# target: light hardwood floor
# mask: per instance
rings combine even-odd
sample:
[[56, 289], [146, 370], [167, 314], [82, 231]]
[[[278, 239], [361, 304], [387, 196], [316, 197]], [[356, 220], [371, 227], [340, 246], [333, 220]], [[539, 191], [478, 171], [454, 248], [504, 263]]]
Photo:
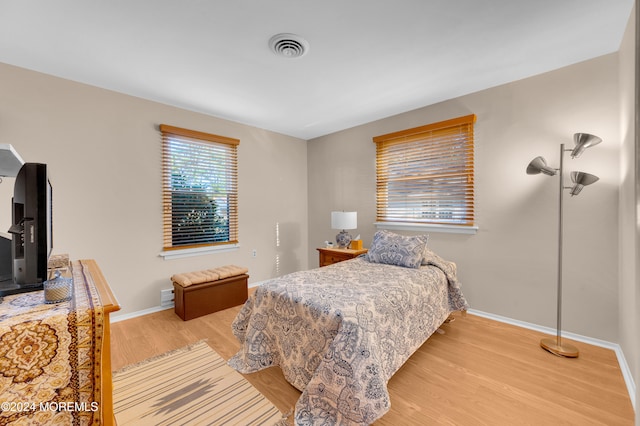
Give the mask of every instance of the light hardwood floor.
[[[559, 358], [539, 348], [539, 339], [545, 336], [533, 331], [497, 322], [469, 314], [465, 316], [457, 315], [455, 321], [443, 325], [444, 334], [434, 334], [389, 381], [388, 387], [391, 397], [391, 410], [375, 425], [593, 425], [634, 425], [634, 412], [614, 351], [576, 342], [581, 357], [574, 359]], [[203, 339], [224, 358], [229, 359], [241, 346], [231, 332], [230, 326], [240, 306], [202, 317], [184, 322], [172, 310], [168, 310], [112, 324], [112, 363], [114, 370]], [[283, 412], [289, 412], [301, 393], [286, 382], [278, 367], [244, 376]]]

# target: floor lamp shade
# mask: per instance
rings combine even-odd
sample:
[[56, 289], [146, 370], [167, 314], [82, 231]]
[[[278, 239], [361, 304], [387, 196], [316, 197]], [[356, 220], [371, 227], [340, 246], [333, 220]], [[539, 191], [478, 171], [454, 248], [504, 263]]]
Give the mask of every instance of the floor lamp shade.
[[526, 173], [532, 175], [542, 173], [552, 176], [556, 174], [556, 170], [548, 166], [545, 159], [539, 155], [531, 161], [527, 168]]
[[574, 158], [579, 157], [585, 149], [596, 145], [603, 141], [602, 139], [594, 135], [586, 133], [575, 133], [574, 138], [575, 146], [571, 153], [571, 157]]
[[572, 181], [575, 185], [571, 188], [570, 193], [573, 196], [578, 195], [584, 186], [586, 186], [596, 182], [596, 181], [600, 179], [596, 176], [588, 173], [582, 172], [571, 172], [571, 177]]
[[357, 212], [332, 211], [331, 214], [331, 223], [332, 229], [340, 229], [341, 231], [336, 237], [336, 242], [339, 248], [344, 248], [348, 247], [352, 239], [351, 235], [345, 231], [357, 228]]

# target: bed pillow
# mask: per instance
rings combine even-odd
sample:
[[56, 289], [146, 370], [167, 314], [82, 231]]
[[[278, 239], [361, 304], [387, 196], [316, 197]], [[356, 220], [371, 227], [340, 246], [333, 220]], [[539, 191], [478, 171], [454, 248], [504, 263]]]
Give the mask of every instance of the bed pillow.
[[368, 261], [374, 263], [379, 263], [388, 264], [412, 268], [419, 268], [424, 258], [424, 252], [426, 248], [426, 239], [421, 236], [405, 236], [393, 233], [385, 230], [375, 232], [372, 243], [366, 255]]

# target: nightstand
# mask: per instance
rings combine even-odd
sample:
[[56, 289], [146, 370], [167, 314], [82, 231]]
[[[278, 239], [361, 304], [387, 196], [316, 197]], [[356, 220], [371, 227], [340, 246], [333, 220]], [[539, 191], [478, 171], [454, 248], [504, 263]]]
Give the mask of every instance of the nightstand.
[[319, 252], [319, 266], [321, 267], [329, 265], [347, 260], [352, 259], [358, 256], [367, 252], [367, 249], [351, 250], [353, 249], [327, 248], [316, 248]]

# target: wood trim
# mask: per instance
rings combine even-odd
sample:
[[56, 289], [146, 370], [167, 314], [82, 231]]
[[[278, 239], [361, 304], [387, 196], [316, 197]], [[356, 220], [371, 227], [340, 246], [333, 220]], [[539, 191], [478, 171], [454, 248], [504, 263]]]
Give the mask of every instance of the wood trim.
[[161, 132], [173, 134], [179, 136], [187, 137], [212, 142], [222, 143], [232, 145], [239, 145], [241, 140], [233, 138], [192, 130], [176, 127], [164, 124], [160, 124], [159, 128]]
[[374, 137], [373, 142], [375, 143], [411, 136], [418, 134], [466, 124], [472, 124], [476, 122], [476, 114], [471, 114], [469, 115], [460, 117], [439, 122], [404, 130], [390, 133]]
[[108, 284], [102, 272], [98, 266], [96, 261], [92, 259], [79, 260], [83, 266], [88, 269], [93, 279], [93, 281], [100, 296], [103, 309], [105, 313], [111, 313], [120, 310], [120, 305]]
[[102, 356], [100, 361], [101, 375], [102, 379], [101, 384], [101, 389], [102, 397], [101, 408], [102, 424], [106, 426], [116, 425], [113, 409], [113, 395], [111, 351], [110, 314], [121, 309], [102, 272], [98, 266], [95, 260], [89, 259], [79, 260], [83, 267], [88, 271], [99, 294], [103, 308], [104, 315]]

